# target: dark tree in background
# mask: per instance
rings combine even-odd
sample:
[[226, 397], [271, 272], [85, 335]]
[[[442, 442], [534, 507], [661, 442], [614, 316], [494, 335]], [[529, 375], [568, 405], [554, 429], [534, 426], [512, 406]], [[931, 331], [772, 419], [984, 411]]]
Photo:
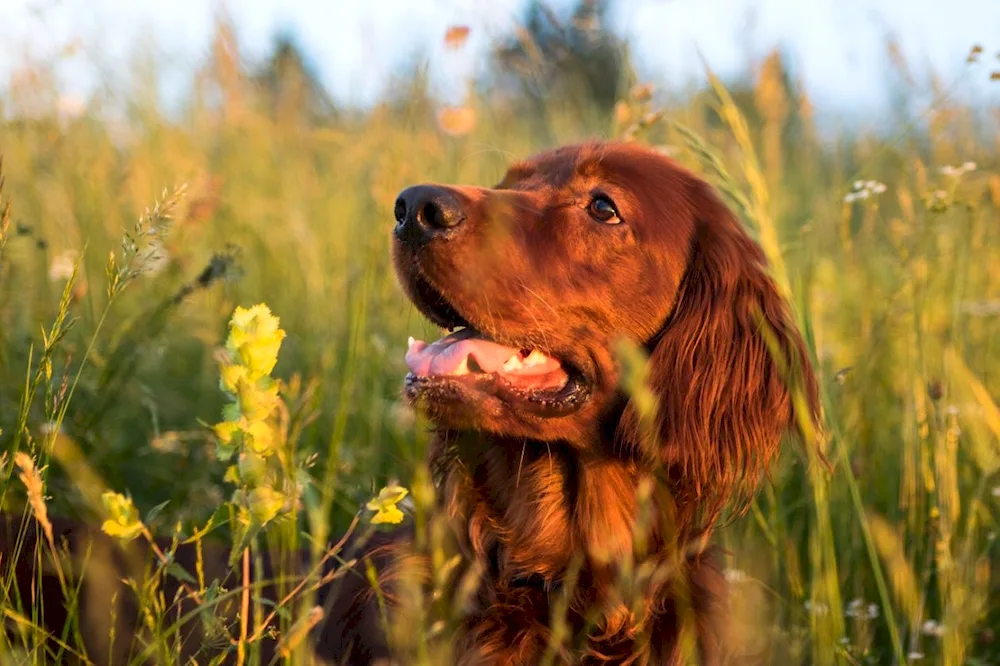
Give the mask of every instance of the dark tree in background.
[[510, 92], [515, 99], [519, 97], [539, 111], [553, 103], [565, 102], [578, 104], [586, 102], [602, 115], [610, 114], [616, 101], [634, 82], [627, 43], [610, 30], [608, 18], [612, 0], [581, 0], [568, 12], [559, 15], [543, 0], [531, 0], [520, 30], [493, 49], [495, 85]]
[[335, 119], [336, 105], [320, 81], [317, 72], [311, 67], [298, 43], [290, 35], [278, 35], [267, 59], [252, 77], [257, 97], [274, 117], [285, 119], [294, 117], [308, 124], [314, 124]]

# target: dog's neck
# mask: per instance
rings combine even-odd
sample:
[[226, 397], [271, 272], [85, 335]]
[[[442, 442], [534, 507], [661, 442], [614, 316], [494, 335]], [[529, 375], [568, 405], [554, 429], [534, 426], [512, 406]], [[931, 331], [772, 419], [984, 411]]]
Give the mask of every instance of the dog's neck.
[[606, 457], [582, 455], [580, 451], [570, 451], [566, 443], [507, 438], [483, 433], [440, 432], [431, 456], [443, 502], [454, 521], [455, 531], [467, 554], [485, 563], [500, 580], [520, 580], [539, 577], [548, 583], [556, 582], [570, 566], [575, 556], [584, 556], [586, 566], [592, 569], [633, 556], [633, 536], [638, 514], [636, 495], [640, 474], [634, 463]]
[[[430, 453], [440, 502], [451, 518], [452, 528], [463, 554], [481, 573], [477, 614], [471, 615], [470, 635], [476, 636], [490, 625], [490, 613], [514, 607], [538, 609], [542, 623], [555, 608], [553, 592], [573, 589], [566, 617], [577, 633], [585, 626], [595, 655], [620, 650], [671, 663], [681, 663], [673, 652], [685, 624], [680, 620], [691, 609], [697, 618], [699, 649], [709, 649], [716, 639], [703, 631], [714, 632], [715, 623], [709, 619], [719, 614], [723, 578], [710, 560], [677, 548], [676, 531], [672, 539], [661, 523], [651, 519], [643, 530], [643, 517], [670, 515], [672, 504], [654, 489], [645, 505], [640, 489], [648, 476], [637, 463], [609, 456], [587, 455], [565, 443], [506, 438], [480, 433], [439, 432]], [[696, 599], [708, 601], [690, 606], [687, 590], [691, 584], [697, 588]], [[527, 646], [516, 644], [510, 646], [520, 654]], [[622, 579], [623, 564], [632, 572]], [[685, 591], [675, 599], [675, 590]], [[636, 552], [644, 542], [644, 553]]]

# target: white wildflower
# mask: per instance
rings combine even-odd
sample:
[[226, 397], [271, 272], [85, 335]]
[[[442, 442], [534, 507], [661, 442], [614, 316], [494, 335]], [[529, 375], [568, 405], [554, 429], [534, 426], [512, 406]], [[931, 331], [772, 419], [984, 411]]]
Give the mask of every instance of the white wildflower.
[[844, 203], [852, 203], [859, 200], [867, 200], [875, 195], [879, 195], [885, 193], [887, 189], [885, 184], [875, 180], [868, 180], [866, 181], [858, 180], [853, 182], [853, 191], [845, 195], [843, 199]]
[[876, 604], [872, 603], [865, 604], [864, 600], [855, 597], [847, 606], [845, 612], [845, 616], [850, 617], [855, 617], [871, 619], [876, 619], [880, 613], [880, 609]]
[[967, 161], [958, 166], [954, 166], [948, 165], [940, 167], [939, 172], [946, 177], [955, 178], [961, 178], [966, 173], [976, 170], [977, 164], [972, 161]]
[[927, 619], [922, 625], [921, 629], [922, 633], [926, 635], [940, 638], [945, 632], [945, 627], [933, 619]]

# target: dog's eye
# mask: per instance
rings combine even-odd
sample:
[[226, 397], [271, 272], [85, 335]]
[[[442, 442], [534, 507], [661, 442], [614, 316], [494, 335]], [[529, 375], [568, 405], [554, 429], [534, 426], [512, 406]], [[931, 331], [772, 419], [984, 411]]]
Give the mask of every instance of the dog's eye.
[[621, 222], [615, 206], [611, 199], [603, 195], [599, 195], [594, 198], [588, 206], [588, 213], [595, 219], [606, 224], [617, 224]]

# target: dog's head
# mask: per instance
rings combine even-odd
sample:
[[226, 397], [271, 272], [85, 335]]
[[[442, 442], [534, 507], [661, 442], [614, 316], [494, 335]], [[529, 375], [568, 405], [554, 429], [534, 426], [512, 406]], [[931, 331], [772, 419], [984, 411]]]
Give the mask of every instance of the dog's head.
[[[658, 152], [632, 144], [596, 143], [555, 149], [514, 165], [494, 188], [418, 184], [403, 191], [396, 202], [393, 253], [399, 279], [414, 304], [436, 324], [453, 331], [434, 343], [412, 341], [407, 356], [406, 395], [442, 427], [548, 441], [558, 441], [606, 455], [628, 456], [668, 465], [694, 494], [730, 495], [740, 481], [755, 481], [795, 419], [789, 376], [797, 377], [811, 412], [815, 405], [815, 387], [804, 345], [768, 272], [763, 253], [706, 183]], [[655, 445], [641, 435], [636, 407], [621, 393], [614, 351], [620, 337], [646, 347], [650, 356], [649, 383], [658, 400]]]

